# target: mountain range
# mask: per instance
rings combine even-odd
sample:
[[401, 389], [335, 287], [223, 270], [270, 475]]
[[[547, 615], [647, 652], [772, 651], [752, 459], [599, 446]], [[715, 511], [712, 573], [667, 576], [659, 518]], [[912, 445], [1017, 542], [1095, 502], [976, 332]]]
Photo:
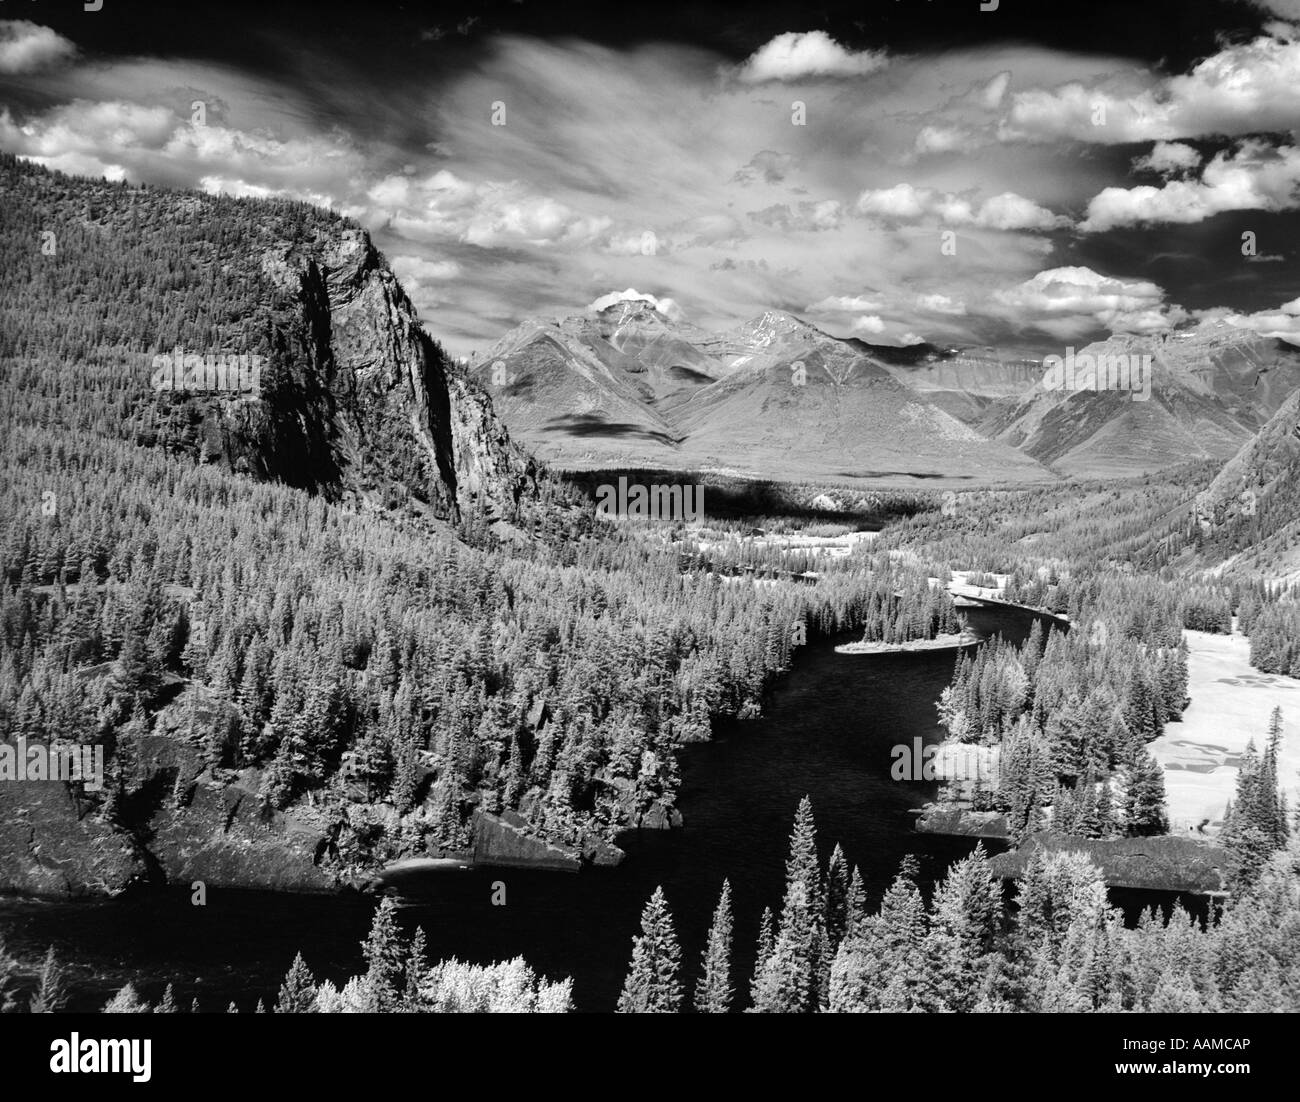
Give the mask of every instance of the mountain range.
[[671, 319], [646, 300], [623, 300], [599, 311], [558, 320], [529, 319], [470, 361], [470, 373], [491, 390], [495, 406], [514, 435], [550, 464], [575, 470], [622, 466], [700, 469], [766, 478], [892, 481], [930, 479], [953, 483], [1041, 481], [1054, 477], [1035, 458], [988, 437], [926, 397], [869, 344], [835, 338], [792, 315], [771, 310], [733, 329], [714, 333]]
[[708, 470], [778, 479], [967, 484], [1142, 475], [1198, 458], [1228, 459], [1252, 438], [1300, 384], [1300, 352], [1291, 346], [1219, 322], [1158, 337], [1114, 336], [1079, 349], [1077, 355], [1150, 357], [1150, 390], [1145, 394], [1052, 388], [1039, 360], [1003, 356], [995, 349], [888, 348], [835, 337], [788, 313], [771, 310], [733, 329], [714, 333], [669, 317], [647, 299], [630, 299], [561, 319], [529, 318], [470, 361], [470, 372], [492, 392], [496, 408], [513, 433], [545, 461], [562, 468], [653, 467]]

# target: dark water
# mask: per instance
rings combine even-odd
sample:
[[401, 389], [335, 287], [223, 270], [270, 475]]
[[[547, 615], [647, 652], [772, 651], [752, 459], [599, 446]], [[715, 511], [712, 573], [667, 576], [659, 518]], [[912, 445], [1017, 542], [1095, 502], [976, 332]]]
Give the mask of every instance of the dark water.
[[[597, 1012], [614, 1008], [641, 909], [656, 885], [663, 884], [675, 918], [691, 980], [724, 876], [732, 881], [737, 919], [737, 964], [748, 970], [761, 909], [780, 906], [787, 839], [798, 800], [811, 795], [824, 856], [836, 840], [863, 872], [873, 901], [883, 892], [904, 854], [916, 853], [927, 881], [971, 849], [968, 842], [915, 835], [909, 811], [934, 795], [934, 785], [891, 781], [891, 747], [920, 735], [927, 742], [940, 738], [933, 702], [951, 675], [954, 653], [873, 656], [838, 655], [827, 642], [801, 650], [795, 671], [775, 690], [760, 720], [721, 725], [713, 742], [684, 749], [681, 801], [686, 826], [677, 832], [635, 832], [619, 840], [629, 855], [621, 867], [570, 874], [504, 869], [441, 872], [403, 881], [403, 923], [425, 928], [431, 955], [485, 962], [521, 955], [548, 977], [572, 976], [578, 1008]], [[245, 1010], [273, 994], [299, 948], [315, 973], [339, 981], [361, 970], [360, 942], [367, 930], [374, 901], [364, 896], [318, 897], [209, 888], [207, 907], [191, 906], [188, 890], [151, 891], [104, 901], [63, 903], [0, 898], [0, 928], [24, 963], [34, 963], [50, 942], [62, 958], [76, 962], [77, 1004], [93, 1010], [129, 978], [150, 998], [171, 980], [183, 1005], [196, 995], [204, 1009], [223, 1009], [232, 998]], [[493, 883], [505, 884], [506, 906], [492, 906]]]
[[[736, 963], [746, 985], [761, 910], [780, 907], [788, 835], [798, 800], [807, 793], [812, 799], [824, 857], [837, 840], [864, 875], [873, 906], [906, 854], [917, 855], [925, 887], [973, 847], [965, 840], [916, 835], [908, 812], [934, 796], [934, 784], [891, 781], [891, 746], [941, 738], [933, 703], [951, 676], [955, 652], [883, 655], [839, 655], [828, 642], [801, 649], [795, 670], [774, 690], [761, 719], [720, 725], [713, 742], [684, 749], [680, 801], [686, 825], [680, 831], [632, 833], [619, 840], [629, 855], [621, 867], [571, 874], [510, 869], [451, 871], [408, 878], [401, 883], [404, 925], [424, 927], [432, 959], [455, 957], [482, 963], [522, 956], [550, 978], [573, 976], [575, 1001], [582, 1011], [609, 1011], [615, 1006], [642, 907], [657, 884], [664, 886], [683, 946], [688, 981], [693, 984], [704, 937], [724, 876], [733, 884], [737, 930]], [[75, 1009], [96, 1009], [127, 979], [153, 999], [170, 980], [183, 1007], [197, 996], [202, 1010], [222, 1010], [232, 999], [245, 1011], [263, 997], [269, 1004], [298, 949], [316, 974], [339, 983], [362, 970], [360, 948], [375, 902], [366, 896], [309, 896], [209, 888], [206, 907], [191, 906], [188, 889], [154, 890], [103, 901], [53, 902], [0, 897], [0, 928], [23, 963], [33, 967], [48, 944], [74, 965]], [[1029, 620], [1000, 611], [973, 621], [972, 628], [1023, 638]], [[505, 884], [506, 905], [492, 905], [493, 884]]]

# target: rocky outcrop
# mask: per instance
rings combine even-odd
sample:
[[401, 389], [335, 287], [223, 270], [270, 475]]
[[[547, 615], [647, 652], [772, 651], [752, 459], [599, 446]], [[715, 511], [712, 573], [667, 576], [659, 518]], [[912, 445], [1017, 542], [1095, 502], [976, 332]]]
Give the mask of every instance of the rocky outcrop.
[[475, 864], [510, 866], [519, 865], [577, 872], [583, 864], [581, 849], [566, 844], [550, 842], [528, 833], [528, 822], [515, 812], [507, 811], [499, 815], [477, 812], [473, 818], [474, 843], [473, 856]]
[[919, 811], [915, 829], [922, 833], [969, 837], [1005, 841], [1009, 839], [1010, 835], [1005, 815], [991, 811], [980, 812], [964, 808], [931, 804]]
[[296, 236], [252, 245], [235, 261], [254, 269], [255, 311], [267, 317], [241, 318], [219, 342], [240, 347], [246, 330], [266, 330], [250, 346], [259, 366], [253, 390], [210, 390], [171, 386], [142, 398], [137, 413], [139, 442], [182, 452], [258, 478], [273, 479], [360, 507], [396, 508], [456, 521], [467, 507], [483, 507], [495, 517], [512, 518], [521, 500], [536, 493], [538, 470], [534, 460], [513, 442], [483, 389], [455, 366], [422, 327], [412, 304], [365, 231], [346, 220], [318, 218], [296, 226]]
[[0, 782], [0, 888], [44, 896], [113, 895], [150, 876], [148, 857], [133, 837], [108, 823], [79, 799], [68, 784], [45, 781], [15, 782]]
[[1036, 853], [1083, 852], [1102, 870], [1106, 884], [1115, 887], [1199, 893], [1220, 892], [1225, 888], [1224, 873], [1228, 866], [1227, 855], [1220, 847], [1191, 837], [1163, 836], [1139, 838], [1092, 839], [1044, 832], [1030, 835], [1017, 849], [993, 857], [989, 865], [994, 874], [1006, 878], [1018, 877]]

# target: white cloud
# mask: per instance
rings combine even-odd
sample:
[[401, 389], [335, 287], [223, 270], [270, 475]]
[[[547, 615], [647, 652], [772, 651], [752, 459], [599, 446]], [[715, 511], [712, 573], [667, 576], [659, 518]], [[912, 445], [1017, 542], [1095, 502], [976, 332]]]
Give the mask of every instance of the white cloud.
[[15, 75], [35, 72], [72, 59], [77, 51], [74, 44], [51, 29], [25, 20], [0, 20], [0, 75]]
[[1012, 75], [1009, 70], [1004, 70], [991, 79], [988, 83], [979, 93], [979, 101], [987, 110], [996, 110], [1002, 103]]
[[1165, 306], [1163, 289], [1151, 282], [1104, 276], [1087, 267], [1061, 267], [1040, 272], [1030, 279], [1016, 286], [995, 291], [992, 296], [993, 304], [1004, 311], [1008, 320], [1034, 326], [1062, 339], [1080, 336], [1100, 327], [1116, 332], [1152, 332], [1167, 328], [1188, 316], [1181, 308]]
[[862, 192], [857, 201], [858, 213], [903, 221], [918, 220], [927, 213], [933, 193], [926, 189], [918, 189], [907, 183], [901, 183], [886, 189], [869, 189]]
[[1189, 73], [1165, 78], [1133, 70], [1088, 82], [1071, 81], [1052, 89], [1033, 88], [1013, 95], [1011, 109], [999, 135], [1006, 141], [1071, 139], [1103, 144], [1292, 130], [1300, 117], [1300, 42], [1268, 36], [1229, 46], [1197, 64]]
[[856, 210], [861, 214], [897, 221], [913, 222], [932, 217], [949, 225], [965, 225], [994, 230], [1042, 231], [1068, 226], [1070, 221], [1067, 217], [1058, 215], [1013, 192], [1006, 192], [987, 199], [976, 209], [972, 201], [960, 196], [902, 182], [890, 188], [864, 190], [858, 198]]
[[919, 294], [916, 299], [916, 305], [918, 309], [929, 312], [959, 316], [967, 314], [965, 303], [943, 294]]
[[865, 315], [857, 318], [852, 325], [852, 333], [857, 334], [877, 335], [884, 332], [886, 328], [884, 321], [879, 316]]
[[1136, 158], [1133, 163], [1133, 169], [1140, 171], [1152, 171], [1166, 176], [1195, 169], [1201, 162], [1201, 155], [1194, 147], [1183, 143], [1162, 141], [1155, 144], [1149, 154]]
[[788, 82], [811, 78], [864, 76], [884, 68], [888, 63], [887, 55], [882, 51], [853, 52], [842, 46], [822, 30], [804, 32], [790, 32], [778, 35], [755, 52], [740, 68], [737, 76], [744, 83], [757, 83], [776, 80]]
[[881, 303], [863, 296], [830, 296], [808, 306], [805, 312], [812, 313], [828, 313], [833, 312], [854, 313], [876, 311], [882, 308]]
[[634, 301], [642, 301], [649, 304], [660, 313], [671, 319], [680, 319], [683, 315], [681, 308], [672, 298], [660, 298], [650, 294], [642, 294], [631, 287], [621, 292], [610, 292], [597, 298], [586, 307], [589, 312], [597, 313], [621, 302]]
[[1300, 147], [1282, 147], [1274, 149], [1261, 142], [1247, 141], [1233, 151], [1221, 151], [1205, 167], [1199, 180], [1171, 180], [1159, 187], [1106, 188], [1090, 201], [1086, 219], [1078, 226], [1082, 232], [1101, 232], [1120, 227], [1153, 223], [1197, 223], [1222, 212], [1246, 210], [1279, 211], [1300, 208]]
[[947, 125], [926, 125], [918, 132], [914, 146], [915, 152], [919, 155], [940, 154], [954, 152], [968, 151], [984, 144], [984, 139], [964, 127]]
[[1253, 0], [1254, 6], [1262, 10], [1270, 13], [1280, 18], [1292, 21], [1300, 21], [1300, 0]]
[[1274, 311], [1265, 311], [1246, 314], [1215, 311], [1210, 313], [1220, 316], [1221, 320], [1237, 328], [1247, 329], [1266, 337], [1282, 340], [1300, 347], [1300, 297], [1282, 305]]
[[553, 198], [533, 193], [516, 181], [489, 181], [473, 183], [443, 169], [421, 180], [404, 175], [392, 175], [375, 182], [367, 192], [372, 214], [388, 220], [399, 233], [416, 240], [454, 239], [487, 248], [509, 245], [570, 247], [588, 245], [607, 234], [614, 222], [608, 217], [586, 215]]

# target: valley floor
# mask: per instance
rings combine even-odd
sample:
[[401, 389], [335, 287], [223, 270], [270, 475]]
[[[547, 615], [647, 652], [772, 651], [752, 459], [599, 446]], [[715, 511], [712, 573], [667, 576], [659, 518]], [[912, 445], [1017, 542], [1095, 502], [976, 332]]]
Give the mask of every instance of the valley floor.
[[1208, 818], [1207, 833], [1218, 831], [1228, 801], [1235, 797], [1239, 758], [1252, 737], [1257, 748], [1263, 748], [1272, 709], [1281, 707], [1284, 725], [1279, 764], [1279, 783], [1293, 809], [1300, 794], [1300, 680], [1262, 673], [1249, 665], [1249, 641], [1239, 633], [1229, 636], [1186, 630], [1189, 653], [1189, 705], [1181, 722], [1169, 724], [1164, 733], [1150, 748], [1164, 769], [1171, 834], [1187, 833]]

